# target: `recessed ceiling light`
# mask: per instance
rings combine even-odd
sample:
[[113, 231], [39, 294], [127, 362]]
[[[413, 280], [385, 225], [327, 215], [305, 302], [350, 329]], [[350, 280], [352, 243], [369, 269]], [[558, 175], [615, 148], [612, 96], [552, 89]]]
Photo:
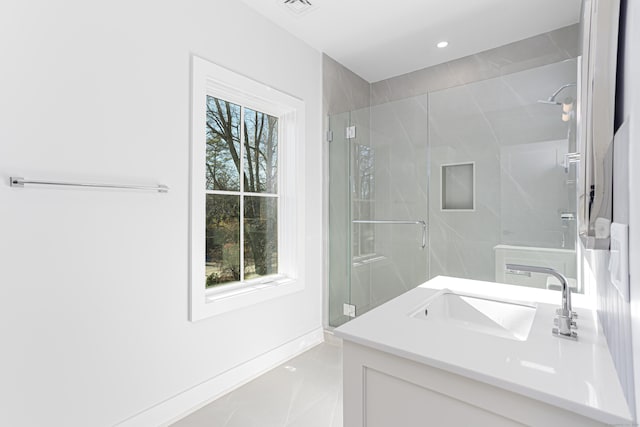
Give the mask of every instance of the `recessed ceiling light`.
[[446, 41], [442, 41], [436, 44], [438, 45], [435, 45], [439, 48], [443, 48], [447, 47], [449, 43]]

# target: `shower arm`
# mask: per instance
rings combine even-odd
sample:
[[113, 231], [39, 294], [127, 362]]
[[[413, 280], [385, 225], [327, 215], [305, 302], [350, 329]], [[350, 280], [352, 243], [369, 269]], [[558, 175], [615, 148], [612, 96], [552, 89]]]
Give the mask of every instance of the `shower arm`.
[[425, 221], [419, 220], [414, 221], [406, 220], [353, 220], [352, 223], [357, 224], [379, 224], [402, 225], [420, 225], [422, 229], [422, 236], [421, 249], [425, 249], [427, 242], [427, 225]]
[[556, 100], [555, 98], [565, 89], [569, 87], [577, 86], [576, 83], [569, 83], [562, 86], [558, 89], [548, 98], [548, 102], [556, 102]]

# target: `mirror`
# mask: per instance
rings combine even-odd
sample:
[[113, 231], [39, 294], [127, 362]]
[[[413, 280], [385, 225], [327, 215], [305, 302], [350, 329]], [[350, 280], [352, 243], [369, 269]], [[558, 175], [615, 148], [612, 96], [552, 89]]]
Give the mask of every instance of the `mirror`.
[[614, 133], [614, 122], [617, 44], [620, 4], [619, 0], [583, 0], [581, 27], [582, 50], [581, 69], [579, 77], [578, 139], [580, 143], [580, 161], [578, 187], [578, 216], [579, 234], [586, 248], [607, 249], [609, 245], [609, 229], [612, 218], [612, 145]]

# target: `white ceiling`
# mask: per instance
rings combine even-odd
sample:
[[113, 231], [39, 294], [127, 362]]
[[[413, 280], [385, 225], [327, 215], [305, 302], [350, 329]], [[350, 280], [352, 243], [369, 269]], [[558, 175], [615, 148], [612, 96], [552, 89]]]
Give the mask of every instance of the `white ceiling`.
[[[313, 4], [313, 9], [302, 15], [293, 14], [284, 4], [284, 0], [242, 0], [247, 5], [318, 50], [324, 52], [371, 83], [496, 47], [578, 22], [581, 0], [335, 0], [310, 0]], [[444, 49], [435, 48], [436, 43], [446, 39], [450, 45]]]

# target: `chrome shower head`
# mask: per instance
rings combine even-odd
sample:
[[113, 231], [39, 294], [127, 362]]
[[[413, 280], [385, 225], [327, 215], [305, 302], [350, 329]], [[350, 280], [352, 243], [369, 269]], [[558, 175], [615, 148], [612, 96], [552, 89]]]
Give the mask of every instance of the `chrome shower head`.
[[553, 103], [559, 105], [561, 105], [561, 103], [556, 101], [556, 97], [565, 89], [567, 88], [576, 86], [576, 83], [569, 83], [564, 85], [559, 88], [548, 98], [547, 103]]
[[559, 88], [546, 100], [538, 100], [537, 102], [542, 104], [553, 105], [561, 106], [563, 103], [556, 100], [557, 96], [565, 89], [569, 87], [576, 86], [576, 83], [569, 83], [564, 85]]

